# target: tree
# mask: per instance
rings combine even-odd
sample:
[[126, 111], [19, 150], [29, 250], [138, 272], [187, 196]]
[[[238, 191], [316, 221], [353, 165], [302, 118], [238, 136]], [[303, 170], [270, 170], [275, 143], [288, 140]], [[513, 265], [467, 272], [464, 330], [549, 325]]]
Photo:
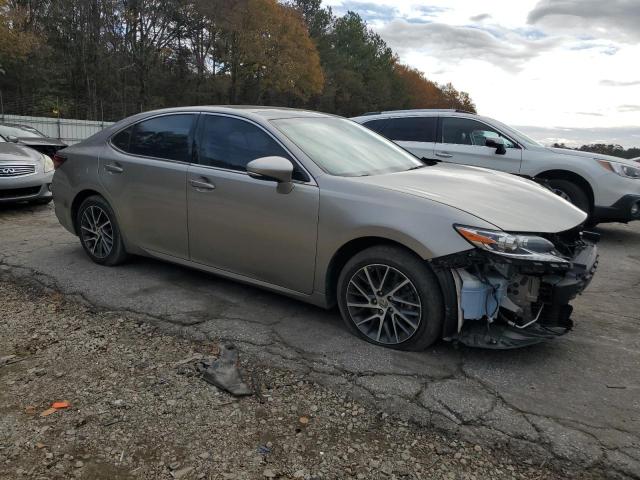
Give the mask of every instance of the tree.
[[1, 70], [7, 60], [16, 60], [26, 57], [36, 46], [38, 42], [38, 38], [34, 33], [24, 29], [25, 24], [28, 19], [28, 13], [24, 8], [17, 6], [11, 6], [7, 0], [0, 0], [0, 68]]
[[230, 20], [223, 25], [223, 36], [226, 40], [226, 50], [223, 61], [231, 76], [231, 85], [230, 98], [232, 103], [242, 100], [247, 100], [251, 103], [261, 103], [264, 99], [285, 94], [304, 101], [311, 95], [321, 92], [324, 81], [318, 53], [309, 37], [301, 16], [291, 8], [280, 4], [275, 0], [244, 0], [234, 2], [228, 12]]
[[338, 17], [317, 0], [0, 0], [0, 61], [7, 72], [0, 79], [6, 113], [37, 115], [59, 114], [65, 117], [116, 120], [141, 110], [189, 104], [265, 104], [312, 108], [345, 115], [355, 115], [371, 110], [448, 106], [472, 109], [473, 105], [467, 94], [449, 86], [442, 87], [428, 80], [422, 73], [400, 65], [392, 50], [355, 12]]

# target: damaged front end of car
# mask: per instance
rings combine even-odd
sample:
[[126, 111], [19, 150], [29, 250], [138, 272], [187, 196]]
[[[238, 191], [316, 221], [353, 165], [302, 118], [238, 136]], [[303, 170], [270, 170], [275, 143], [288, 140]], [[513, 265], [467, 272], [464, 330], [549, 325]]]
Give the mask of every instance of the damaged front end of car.
[[556, 234], [521, 234], [456, 225], [455, 229], [475, 248], [466, 251], [432, 260], [432, 264], [440, 280], [445, 300], [446, 314], [443, 336], [446, 340], [458, 342], [468, 346], [497, 349], [509, 349], [531, 345], [563, 335], [572, 329], [571, 313], [573, 309], [569, 302], [585, 290], [592, 279], [598, 264], [597, 242], [599, 235], [589, 232], [583, 232], [580, 227]]

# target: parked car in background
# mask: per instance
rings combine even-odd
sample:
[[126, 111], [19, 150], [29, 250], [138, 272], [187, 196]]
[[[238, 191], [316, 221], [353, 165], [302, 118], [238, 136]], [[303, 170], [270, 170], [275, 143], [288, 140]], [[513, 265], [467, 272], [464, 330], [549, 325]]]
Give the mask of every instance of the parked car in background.
[[0, 203], [27, 202], [37, 204], [48, 204], [52, 199], [50, 187], [52, 181], [54, 166], [52, 159], [48, 156], [26, 146], [6, 141], [0, 137]]
[[147, 255], [243, 281], [325, 307], [337, 304], [348, 329], [371, 343], [407, 350], [421, 350], [441, 338], [492, 348], [511, 348], [535, 343], [561, 335], [571, 329], [569, 302], [588, 285], [596, 268], [597, 250], [591, 239], [580, 231], [587, 214], [536, 183], [503, 173], [452, 164], [425, 163], [383, 137], [347, 119], [314, 112], [275, 108], [188, 107], [149, 112], [126, 119], [57, 154], [53, 187], [56, 214], [62, 225], [79, 237], [87, 256], [100, 265], [118, 265], [130, 254]]
[[35, 128], [18, 124], [4, 123], [0, 125], [0, 134], [6, 141], [26, 145], [42, 153], [51, 157], [59, 150], [68, 145], [58, 139], [47, 137]]
[[556, 193], [587, 213], [591, 224], [603, 222], [626, 222], [640, 219], [640, 167], [634, 162], [606, 155], [565, 149], [546, 147], [519, 131], [493, 119], [457, 110], [405, 110], [371, 113], [352, 119], [387, 137], [415, 155], [448, 162], [483, 167], [542, 180]]

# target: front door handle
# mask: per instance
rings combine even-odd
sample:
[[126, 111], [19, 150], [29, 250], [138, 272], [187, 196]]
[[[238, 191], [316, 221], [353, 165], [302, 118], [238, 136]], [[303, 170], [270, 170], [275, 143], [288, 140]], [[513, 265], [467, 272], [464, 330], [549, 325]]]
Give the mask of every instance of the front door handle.
[[200, 180], [190, 179], [189, 182], [193, 188], [194, 188], [199, 191], [210, 191], [215, 189], [215, 185], [214, 185], [205, 179]]
[[124, 171], [124, 169], [120, 166], [117, 164], [108, 164], [106, 165], [105, 166], [105, 170], [111, 173], [123, 173]]
[[451, 158], [453, 155], [447, 152], [441, 151], [436, 151], [435, 154], [436, 156], [444, 158]]

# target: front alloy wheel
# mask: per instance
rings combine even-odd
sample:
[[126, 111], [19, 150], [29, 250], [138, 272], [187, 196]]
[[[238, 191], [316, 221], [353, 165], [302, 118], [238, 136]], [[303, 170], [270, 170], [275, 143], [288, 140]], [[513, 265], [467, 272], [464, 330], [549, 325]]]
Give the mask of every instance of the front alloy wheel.
[[347, 305], [350, 316], [358, 329], [371, 340], [387, 345], [403, 343], [413, 336], [420, 325], [422, 309], [421, 301], [415, 286], [404, 274], [389, 265], [379, 264], [366, 265], [356, 272], [350, 279], [347, 290]]
[[396, 245], [379, 245], [362, 250], [346, 263], [339, 276], [337, 288], [338, 303], [344, 322], [351, 331], [368, 342], [401, 350], [423, 350], [440, 339], [444, 317], [443, 300], [439, 283], [435, 275], [424, 261], [410, 251]]

